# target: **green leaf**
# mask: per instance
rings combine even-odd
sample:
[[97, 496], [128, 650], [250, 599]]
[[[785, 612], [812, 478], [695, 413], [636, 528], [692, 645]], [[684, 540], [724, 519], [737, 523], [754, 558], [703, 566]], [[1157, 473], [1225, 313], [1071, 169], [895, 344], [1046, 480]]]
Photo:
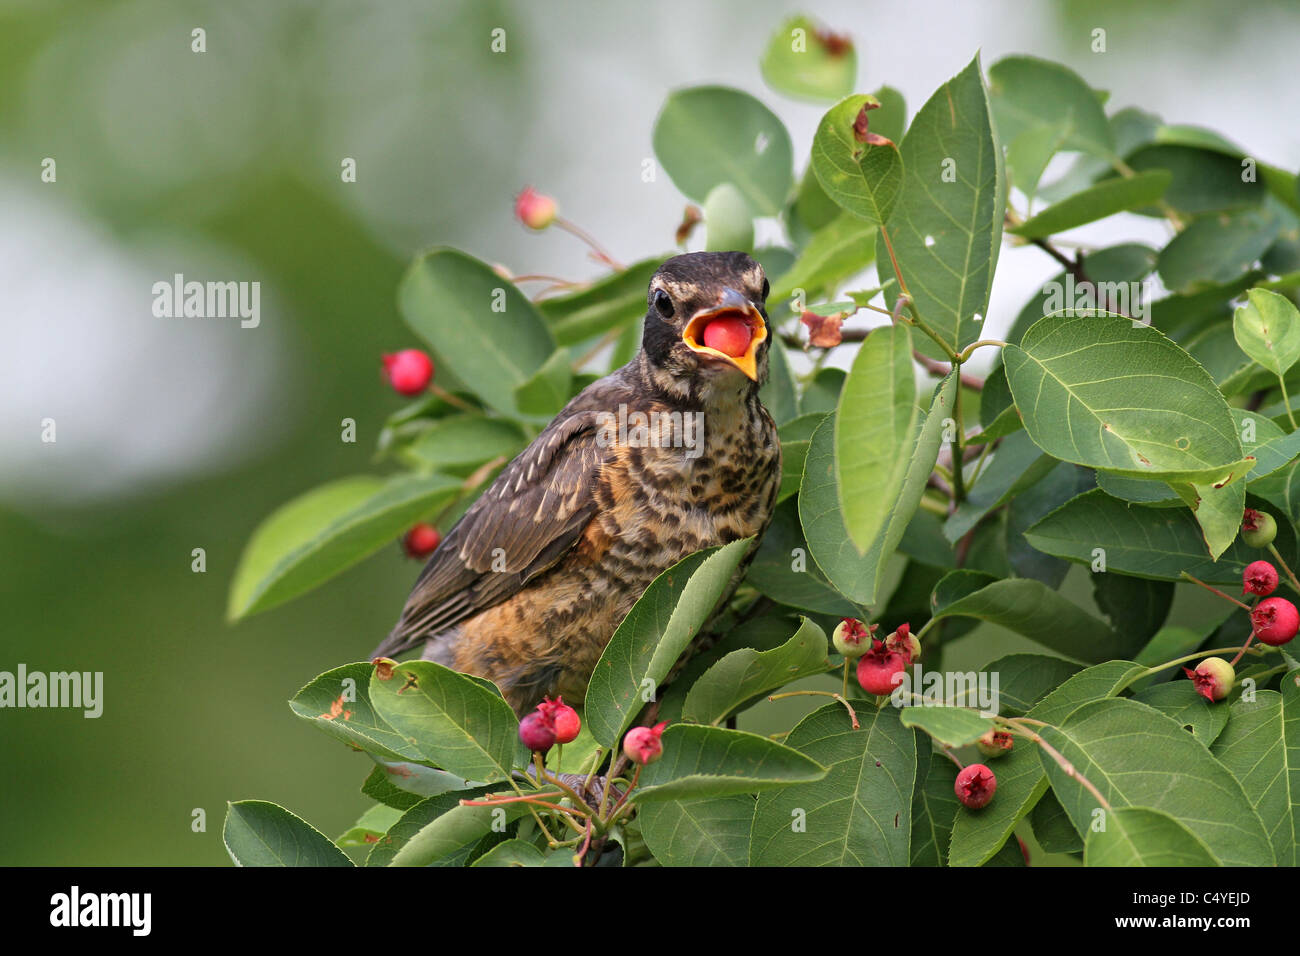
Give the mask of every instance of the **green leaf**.
[[373, 666], [367, 663], [354, 663], [330, 670], [313, 679], [288, 702], [295, 714], [336, 739], [375, 755], [396, 761], [419, 760], [424, 758], [420, 751], [381, 718], [369, 700], [369, 687]]
[[817, 372], [812, 381], [806, 384], [800, 398], [800, 415], [819, 413], [826, 414], [834, 411], [844, 382], [847, 376], [845, 370], [833, 368], [824, 368]]
[[511, 459], [527, 444], [527, 437], [518, 423], [502, 418], [492, 418], [476, 413], [465, 413], [435, 420], [413, 442], [397, 451], [401, 460], [412, 467], [455, 473], [465, 471], [498, 457]]
[[989, 70], [989, 93], [1000, 139], [1009, 142], [1033, 127], [1054, 125], [1067, 118], [1072, 129], [1065, 142], [1065, 148], [1100, 156], [1109, 156], [1115, 150], [1114, 136], [1097, 95], [1078, 75], [1061, 64], [1026, 56], [1009, 56], [995, 63]]
[[464, 789], [472, 784], [464, 778], [421, 763], [406, 761], [392, 761], [375, 758], [377, 763], [362, 785], [362, 792], [373, 799], [402, 810], [408, 809], [427, 797]]
[[550, 419], [567, 404], [572, 389], [573, 377], [569, 353], [566, 348], [559, 348], [532, 376], [515, 389], [515, 403], [522, 415], [543, 419]]
[[472, 863], [472, 867], [532, 867], [545, 865], [545, 857], [539, 849], [526, 841], [518, 839], [511, 839], [499, 843]]
[[390, 677], [381, 677], [382, 670], [375, 668], [370, 680], [370, 696], [378, 715], [410, 742], [423, 758], [471, 781], [491, 782], [508, 778], [512, 768], [526, 757], [518, 738], [518, 722], [510, 706], [486, 682], [477, 680], [430, 661], [411, 661], [393, 666]]
[[[963, 810], [958, 812], [954, 822], [949, 854], [949, 866], [980, 866], [993, 857], [1004, 844], [1016, 825], [1028, 813], [1047, 790], [1047, 779], [1038, 760], [1037, 747], [1018, 745], [1012, 752], [999, 760], [996, 771], [998, 786], [996, 797], [988, 806], [977, 812]], [[1113, 696], [1121, 691], [1143, 668], [1129, 661], [1110, 661], [1080, 671], [1037, 703], [1026, 716], [1046, 722], [1060, 721], [1085, 702]]]
[[1157, 477], [1167, 481], [1222, 483], [1241, 476], [1247, 467], [1227, 403], [1203, 368], [1159, 331], [1113, 315], [1080, 316], [1059, 314], [1046, 317], [1029, 329], [1020, 346], [1010, 345], [1003, 350], [1009, 385], [1031, 439], [1054, 458], [1137, 477]]
[[352, 827], [334, 841], [338, 847], [370, 847], [402, 816], [402, 811], [381, 803], [373, 805], [367, 809]]
[[782, 453], [782, 483], [778, 493], [778, 502], [798, 493], [801, 485], [804, 468], [812, 434], [825, 417], [821, 412], [810, 415], [801, 416], [780, 426], [778, 432]]
[[723, 728], [676, 723], [663, 733], [663, 755], [660, 760], [646, 766], [635, 794], [638, 805], [659, 801], [718, 797], [818, 781], [826, 776], [826, 768], [800, 751], [757, 734]]
[[1276, 239], [1282, 228], [1281, 220], [1268, 207], [1243, 209], [1197, 219], [1172, 239], [1159, 255], [1158, 270], [1165, 285], [1175, 292], [1190, 292], [1229, 281], [1250, 269]]
[[291, 812], [273, 803], [257, 800], [230, 802], [223, 830], [223, 842], [234, 863], [239, 866], [349, 867], [353, 865], [346, 855], [322, 833]]
[[1024, 433], [1018, 431], [1007, 436], [997, 447], [975, 484], [969, 490], [967, 497], [944, 523], [943, 534], [948, 541], [956, 543], [988, 513], [1039, 481], [1056, 466], [1056, 461], [1046, 456]]
[[1131, 506], [1098, 490], [1079, 495], [1026, 530], [1025, 539], [1037, 550], [1075, 562], [1089, 565], [1103, 557], [1107, 570], [1158, 580], [1180, 581], [1182, 571], [1213, 584], [1239, 584], [1244, 566], [1258, 555], [1237, 541], [1215, 560], [1207, 553], [1201, 529], [1190, 512], [1175, 508]]
[[1178, 680], [1152, 685], [1135, 694], [1134, 699], [1164, 713], [1208, 748], [1223, 730], [1229, 718], [1229, 708], [1225, 702], [1213, 703], [1197, 692], [1191, 680]]
[[677, 867], [740, 867], [748, 864], [750, 831], [755, 805], [754, 798], [745, 793], [707, 799], [653, 802], [637, 809], [637, 819], [642, 835], [655, 858], [661, 865]]
[[910, 866], [943, 866], [947, 864], [947, 855], [953, 823], [959, 805], [954, 789], [957, 770], [950, 760], [938, 754], [918, 754], [918, 777], [913, 794]]
[[659, 256], [633, 264], [624, 270], [602, 278], [585, 289], [565, 295], [550, 297], [538, 303], [538, 307], [550, 326], [558, 344], [564, 346], [576, 345], [625, 323], [632, 324], [645, 315], [648, 283], [665, 257]]
[[1285, 296], [1263, 289], [1251, 289], [1248, 294], [1248, 302], [1237, 308], [1233, 318], [1233, 332], [1238, 345], [1251, 359], [1278, 376], [1285, 374], [1300, 358], [1300, 312]]
[[460, 481], [441, 475], [397, 475], [387, 479], [360, 475], [330, 482], [289, 501], [261, 523], [244, 549], [231, 586], [227, 610], [228, 618], [233, 621], [276, 606], [311, 589], [395, 540], [414, 522], [440, 509], [460, 492]]
[[1242, 514], [1244, 510], [1246, 491], [1244, 482], [1238, 482], [1225, 487], [1217, 487], [1212, 484], [1176, 484], [1170, 485], [1192, 510], [1201, 529], [1203, 542], [1212, 558], [1218, 558], [1235, 540], [1240, 528]]
[[838, 617], [857, 616], [860, 610], [838, 593], [823, 577], [815, 563], [808, 559], [809, 548], [799, 523], [798, 504], [795, 500], [787, 500], [778, 505], [751, 564], [746, 580], [763, 594], [783, 605]]
[[[957, 77], [944, 84], [918, 112], [899, 147], [904, 166], [903, 191], [894, 211], [894, 227], [890, 232], [899, 266], [921, 316], [949, 347], [956, 348], [976, 338], [987, 311], [991, 284], [1001, 240], [1006, 191], [1001, 150], [995, 137], [977, 56]], [[876, 254], [882, 281], [896, 278], [885, 254]], [[928, 354], [939, 354], [927, 337], [917, 345]], [[897, 285], [886, 293], [892, 309], [898, 293]]]
[[1281, 678], [1281, 694], [1270, 690], [1259, 690], [1254, 701], [1236, 700], [1230, 705], [1227, 726], [1212, 746], [1211, 752], [1240, 782], [1251, 805], [1259, 815], [1269, 835], [1278, 864], [1282, 866], [1300, 866], [1300, 692], [1297, 688], [1300, 674], [1293, 672]]
[[[1158, 631], [1166, 619], [1173, 600], [1175, 588], [1171, 582], [1156, 581], [1113, 573], [1092, 573], [1093, 599], [1115, 629], [1122, 630], [1136, 640], [1146, 640]], [[1141, 662], [1140, 656], [1135, 659]]]
[[880, 103], [873, 96], [858, 94], [844, 99], [825, 114], [814, 136], [810, 161], [814, 172], [827, 195], [849, 213], [875, 226], [888, 222], [899, 196], [903, 180], [903, 167], [898, 148], [892, 142], [873, 145], [858, 140], [855, 125], [864, 108], [869, 122], [871, 109], [878, 108]]
[[1051, 125], [1032, 126], [1025, 129], [1008, 142], [1006, 158], [1007, 174], [1011, 183], [1023, 192], [1031, 205], [1042, 177], [1053, 157], [1063, 148], [1073, 129], [1073, 122], [1068, 118]]
[[798, 500], [800, 520], [806, 536], [809, 552], [828, 579], [845, 597], [863, 606], [875, 603], [889, 556], [893, 554], [914, 514], [935, 462], [943, 435], [944, 421], [951, 418], [957, 383], [957, 377], [949, 374], [936, 389], [929, 412], [921, 425], [909, 456], [908, 470], [886, 525], [865, 554], [860, 554], [848, 535], [840, 508], [834, 461], [834, 418], [829, 418], [814, 433], [807, 456], [802, 487]]
[[822, 780], [760, 795], [753, 820], [750, 863], [756, 866], [906, 865], [910, 857], [912, 793], [917, 771], [916, 734], [901, 725], [898, 709], [887, 705], [876, 710], [860, 700], [857, 713], [862, 727], [854, 731], [844, 707], [836, 701], [804, 718], [787, 736], [787, 744], [830, 769]]
[[692, 554], [659, 575], [640, 598], [612, 636], [594, 670], [587, 691], [584, 711], [586, 720], [598, 742], [607, 747], [616, 746], [642, 706], [655, 698], [659, 686], [698, 631], [707, 622], [753, 542], [747, 537], [718, 548], [712, 548]]
[[[395, 853], [381, 841], [367, 860], [367, 865], [410, 866], [429, 866], [470, 848], [482, 838], [493, 832], [497, 823], [512, 821], [528, 814], [528, 805], [523, 803], [506, 804], [499, 806], [464, 806], [459, 804], [460, 799], [471, 799], [480, 793], [461, 793], [433, 797], [411, 809], [388, 834], [389, 838], [397, 836]], [[414, 834], [408, 831], [427, 818]], [[376, 856], [382, 846], [387, 851], [381, 856]], [[468, 853], [459, 853], [462, 858]]]
[[[1266, 193], [1258, 184], [1243, 182], [1239, 159], [1214, 151], [1178, 145], [1154, 144], [1141, 147], [1127, 157], [1126, 162], [1136, 173], [1160, 168], [1173, 174], [1163, 200], [1177, 212], [1195, 215], [1261, 203]], [[1147, 210], [1139, 210], [1157, 216], [1164, 216], [1157, 206]]]
[[1107, 217], [1123, 211], [1150, 204], [1160, 199], [1171, 180], [1171, 175], [1165, 170], [1154, 170], [1128, 178], [1109, 179], [1048, 207], [1009, 231], [1024, 238], [1045, 238]]
[[828, 667], [828, 648], [826, 636], [822, 629], [806, 618], [801, 618], [800, 626], [788, 642], [775, 649], [764, 651], [747, 648], [734, 651], [715, 663], [692, 687], [684, 703], [682, 715], [684, 720], [705, 724], [717, 724], [752, 699], [800, 678], [824, 672]]
[[1050, 789], [1035, 805], [1029, 816], [1034, 835], [1040, 846], [1049, 853], [1081, 853], [1084, 848], [1084, 841], [1075, 829], [1066, 812]]
[[1088, 832], [1084, 853], [1085, 866], [1117, 867], [1121, 866], [1208, 867], [1223, 865], [1202, 840], [1175, 818], [1164, 812], [1146, 807], [1118, 807], [1108, 814], [1106, 830]]
[[[1228, 865], [1274, 865], [1273, 852], [1259, 817], [1251, 810], [1241, 785], [1205, 748], [1173, 720], [1149, 706], [1127, 699], [1095, 700], [1076, 709], [1056, 727], [1043, 727], [1038, 732], [1099, 790], [1112, 807], [1146, 807], [1164, 812], [1181, 822], [1194, 823], [1197, 834], [1217, 859]], [[1081, 836], [1089, 834], [1098, 806], [1096, 798], [1062, 770], [1053, 758], [1042, 752], [1039, 757], [1057, 796]]]
[[857, 69], [856, 49], [847, 41], [841, 46], [830, 46], [823, 40], [823, 32], [806, 16], [796, 16], [786, 20], [772, 36], [760, 61], [760, 68], [764, 81], [774, 90], [799, 99], [819, 101], [837, 99], [851, 92], [856, 79]]
[[910, 462], [909, 457], [920, 413], [916, 403], [916, 387], [910, 331], [906, 325], [889, 325], [872, 330], [859, 348], [844, 386], [834, 420], [835, 476], [841, 515], [851, 540], [860, 554], [865, 554], [887, 523], [901, 491]]
[[871, 224], [847, 213], [841, 213], [828, 224], [814, 233], [789, 270], [773, 282], [770, 301], [780, 303], [791, 299], [797, 289], [802, 289], [809, 296], [832, 290], [838, 283], [860, 272], [872, 263], [875, 253], [876, 228]]
[[1079, 665], [1058, 657], [1022, 653], [1006, 655], [983, 667], [984, 672], [999, 674], [999, 713], [1004, 716], [1020, 716], [1025, 714], [1041, 699], [1082, 669]]
[[400, 283], [397, 303], [405, 321], [432, 348], [441, 368], [450, 369], [481, 399], [499, 412], [516, 414], [514, 390], [528, 380], [554, 354], [556, 346], [549, 328], [527, 297], [484, 263], [453, 249], [435, 249], [416, 258]]
[[[767, 382], [761, 387], [759, 393], [760, 399], [778, 426], [783, 428], [798, 417], [798, 404], [795, 378], [785, 346], [778, 338], [770, 339], [771, 344], [769, 354], [769, 374]], [[784, 435], [781, 435], [783, 442], [783, 451], [785, 450]]]
[[910, 706], [901, 709], [900, 718], [903, 726], [922, 730], [941, 744], [951, 747], [959, 747], [972, 744], [980, 737], [993, 728], [990, 718], [981, 717], [977, 711], [961, 706]]
[[743, 193], [731, 183], [725, 182], [717, 185], [710, 190], [703, 203], [703, 211], [706, 228], [705, 251], [752, 251], [754, 242], [753, 213]]
[[743, 91], [717, 86], [702, 86], [676, 91], [670, 95], [656, 121], [653, 136], [655, 155], [676, 186], [689, 198], [702, 202], [715, 186], [729, 182], [737, 187], [757, 214], [771, 217], [779, 212], [793, 185], [793, 156], [790, 138], [781, 121], [763, 104]]
[[[1075, 659], [1095, 663], [1121, 656], [1136, 649], [1131, 641], [1038, 580], [1016, 578], [994, 581], [953, 601], [937, 603], [934, 614], [935, 619], [957, 616], [973, 617], [1008, 628], [1044, 646]], [[942, 580], [936, 590], [936, 599], [944, 585]]]

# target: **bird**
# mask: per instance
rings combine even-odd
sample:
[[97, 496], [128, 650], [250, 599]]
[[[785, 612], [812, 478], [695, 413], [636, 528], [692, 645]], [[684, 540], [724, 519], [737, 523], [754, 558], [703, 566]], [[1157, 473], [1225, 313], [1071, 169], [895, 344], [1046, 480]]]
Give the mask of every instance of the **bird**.
[[733, 593], [775, 509], [781, 478], [781, 452], [775, 423], [760, 399], [771, 343], [766, 306], [770, 285], [760, 264], [743, 252], [700, 252], [677, 255], [661, 263], [649, 282], [640, 349], [626, 365], [585, 387], [501, 473], [444, 537], [418, 576], [394, 628], [371, 656], [391, 658], [422, 645], [422, 658], [493, 682], [519, 715], [551, 696], [581, 706], [590, 676], [610, 638], [640, 596], [659, 574], [695, 551], [753, 536], [754, 541], [727, 593]]

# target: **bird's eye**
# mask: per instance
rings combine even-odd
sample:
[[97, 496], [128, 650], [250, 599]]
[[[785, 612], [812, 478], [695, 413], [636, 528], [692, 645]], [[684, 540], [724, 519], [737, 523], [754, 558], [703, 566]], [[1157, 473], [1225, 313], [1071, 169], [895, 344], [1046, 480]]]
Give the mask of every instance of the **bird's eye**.
[[765, 276], [762, 286], [761, 296], [764, 301], [768, 298], [770, 291], [770, 284], [767, 278]]
[[653, 299], [654, 306], [663, 319], [671, 318], [674, 314], [674, 307], [670, 296], [661, 289], [655, 291]]

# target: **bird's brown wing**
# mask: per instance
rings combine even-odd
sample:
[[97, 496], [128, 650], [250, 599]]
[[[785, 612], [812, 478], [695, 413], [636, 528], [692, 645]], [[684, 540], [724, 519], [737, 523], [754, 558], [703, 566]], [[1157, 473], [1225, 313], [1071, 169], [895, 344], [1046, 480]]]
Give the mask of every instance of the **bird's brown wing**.
[[576, 410], [571, 406], [513, 460], [446, 536], [425, 567], [411, 593], [396, 627], [375, 651], [375, 656], [392, 656], [478, 612], [504, 601], [530, 580], [553, 565], [571, 549], [597, 510], [595, 488], [608, 449], [597, 440], [600, 413], [594, 409]]

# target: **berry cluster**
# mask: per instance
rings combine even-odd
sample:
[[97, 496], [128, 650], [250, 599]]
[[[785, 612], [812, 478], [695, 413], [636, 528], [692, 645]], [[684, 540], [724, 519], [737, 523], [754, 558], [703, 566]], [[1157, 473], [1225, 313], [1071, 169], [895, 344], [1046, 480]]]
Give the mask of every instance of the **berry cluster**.
[[904, 671], [921, 653], [920, 641], [911, 633], [909, 624], [903, 623], [883, 640], [873, 637], [878, 625], [867, 625], [855, 619], [844, 618], [833, 634], [834, 647], [849, 661], [857, 660], [856, 676], [861, 688], [871, 695], [889, 695], [899, 682]]
[[519, 726], [519, 737], [530, 752], [544, 754], [554, 745], [569, 743], [577, 738], [581, 730], [581, 720], [576, 710], [563, 702], [561, 696], [552, 702], [548, 696], [535, 710], [521, 719]]

